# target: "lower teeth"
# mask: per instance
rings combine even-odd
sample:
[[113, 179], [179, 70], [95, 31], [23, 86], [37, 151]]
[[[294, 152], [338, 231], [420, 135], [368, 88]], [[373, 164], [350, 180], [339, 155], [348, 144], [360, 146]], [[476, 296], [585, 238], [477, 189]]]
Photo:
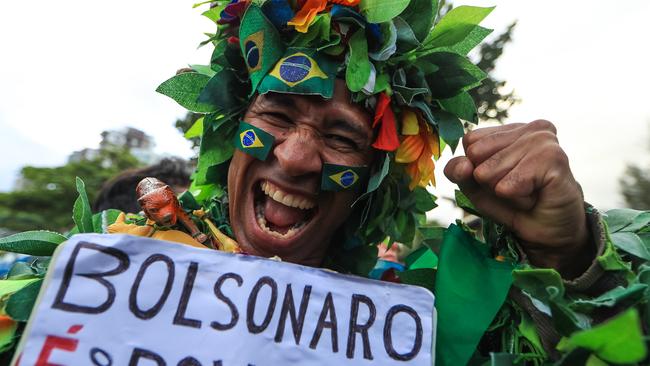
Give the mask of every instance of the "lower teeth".
[[274, 231], [267, 226], [267, 222], [265, 218], [263, 213], [263, 209], [261, 205], [256, 207], [256, 215], [257, 221], [260, 227], [266, 232], [273, 236], [278, 238], [285, 239], [289, 238], [295, 235], [306, 223], [306, 221], [302, 221], [296, 224], [284, 234]]

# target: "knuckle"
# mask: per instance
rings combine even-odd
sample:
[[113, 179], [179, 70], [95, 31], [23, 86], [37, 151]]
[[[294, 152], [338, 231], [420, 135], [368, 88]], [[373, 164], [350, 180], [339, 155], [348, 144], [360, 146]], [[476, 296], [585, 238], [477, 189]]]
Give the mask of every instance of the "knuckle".
[[544, 130], [549, 131], [555, 134], [557, 133], [557, 129], [553, 123], [547, 120], [542, 119], [538, 119], [529, 123], [529, 125], [532, 129], [537, 130]]
[[531, 133], [526, 136], [532, 141], [528, 141], [535, 146], [546, 146], [550, 143], [559, 146], [557, 136], [553, 132], [546, 130], [538, 130]]
[[546, 160], [552, 162], [554, 166], [564, 167], [568, 167], [569, 163], [569, 159], [565, 152], [560, 146], [559, 144], [555, 143], [547, 144], [545, 145], [543, 154]]
[[480, 149], [481, 151], [480, 145], [476, 144], [470, 144], [466, 149], [465, 154], [471, 161], [475, 161], [479, 159], [480, 153]]
[[515, 196], [517, 192], [526, 190], [525, 188], [528, 183], [529, 179], [523, 176], [517, 171], [512, 171], [502, 179], [498, 182], [494, 188], [494, 192], [497, 196], [502, 197], [511, 197]]
[[484, 164], [482, 164], [473, 171], [474, 179], [479, 183], [486, 183], [489, 179], [490, 178], [489, 169], [486, 168]]

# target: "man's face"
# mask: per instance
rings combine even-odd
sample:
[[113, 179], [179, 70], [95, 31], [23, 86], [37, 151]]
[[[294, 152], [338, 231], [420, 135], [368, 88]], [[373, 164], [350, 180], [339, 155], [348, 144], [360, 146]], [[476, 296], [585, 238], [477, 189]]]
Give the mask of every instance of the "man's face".
[[351, 103], [349, 93], [343, 81], [337, 80], [333, 98], [328, 100], [315, 96], [305, 96], [271, 93], [257, 97], [247, 111], [244, 120], [248, 123], [265, 130], [275, 136], [275, 144], [266, 161], [262, 162], [236, 149], [229, 169], [228, 182], [231, 221], [236, 239], [244, 251], [255, 255], [266, 256], [278, 255], [285, 261], [315, 266], [321, 263], [333, 234], [352, 212], [351, 205], [358, 195], [358, 191], [320, 192], [321, 172], [324, 163], [351, 166], [368, 166], [372, 159], [372, 132], [369, 114], [361, 107]]

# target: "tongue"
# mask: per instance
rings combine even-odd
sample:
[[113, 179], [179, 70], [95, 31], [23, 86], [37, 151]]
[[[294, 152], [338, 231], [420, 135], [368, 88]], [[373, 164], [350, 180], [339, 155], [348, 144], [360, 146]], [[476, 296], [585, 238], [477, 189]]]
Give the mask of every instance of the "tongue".
[[287, 206], [267, 197], [264, 208], [264, 212], [266, 220], [276, 226], [281, 227], [289, 227], [294, 225], [301, 221], [305, 218], [308, 211]]

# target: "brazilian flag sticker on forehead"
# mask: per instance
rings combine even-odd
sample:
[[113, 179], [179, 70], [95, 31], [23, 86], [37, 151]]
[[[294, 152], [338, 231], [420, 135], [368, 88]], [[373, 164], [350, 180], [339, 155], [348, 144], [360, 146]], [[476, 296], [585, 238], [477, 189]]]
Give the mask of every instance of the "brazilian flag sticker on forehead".
[[258, 88], [258, 92], [262, 94], [269, 92], [290, 93], [294, 94], [315, 95], [319, 95], [325, 98], [331, 98], [333, 93], [337, 67], [337, 63], [313, 49], [299, 48], [289, 48], [285, 54], [276, 64], [270, 72], [263, 79]]
[[350, 189], [354, 189], [361, 186], [363, 182], [365, 182], [366, 175], [368, 170], [367, 167], [354, 167], [325, 163], [323, 169], [321, 181], [321, 190], [326, 191], [338, 191]]
[[265, 161], [274, 144], [274, 136], [263, 130], [241, 120], [239, 127], [239, 129], [235, 137], [235, 147], [244, 152], [262, 161]]

